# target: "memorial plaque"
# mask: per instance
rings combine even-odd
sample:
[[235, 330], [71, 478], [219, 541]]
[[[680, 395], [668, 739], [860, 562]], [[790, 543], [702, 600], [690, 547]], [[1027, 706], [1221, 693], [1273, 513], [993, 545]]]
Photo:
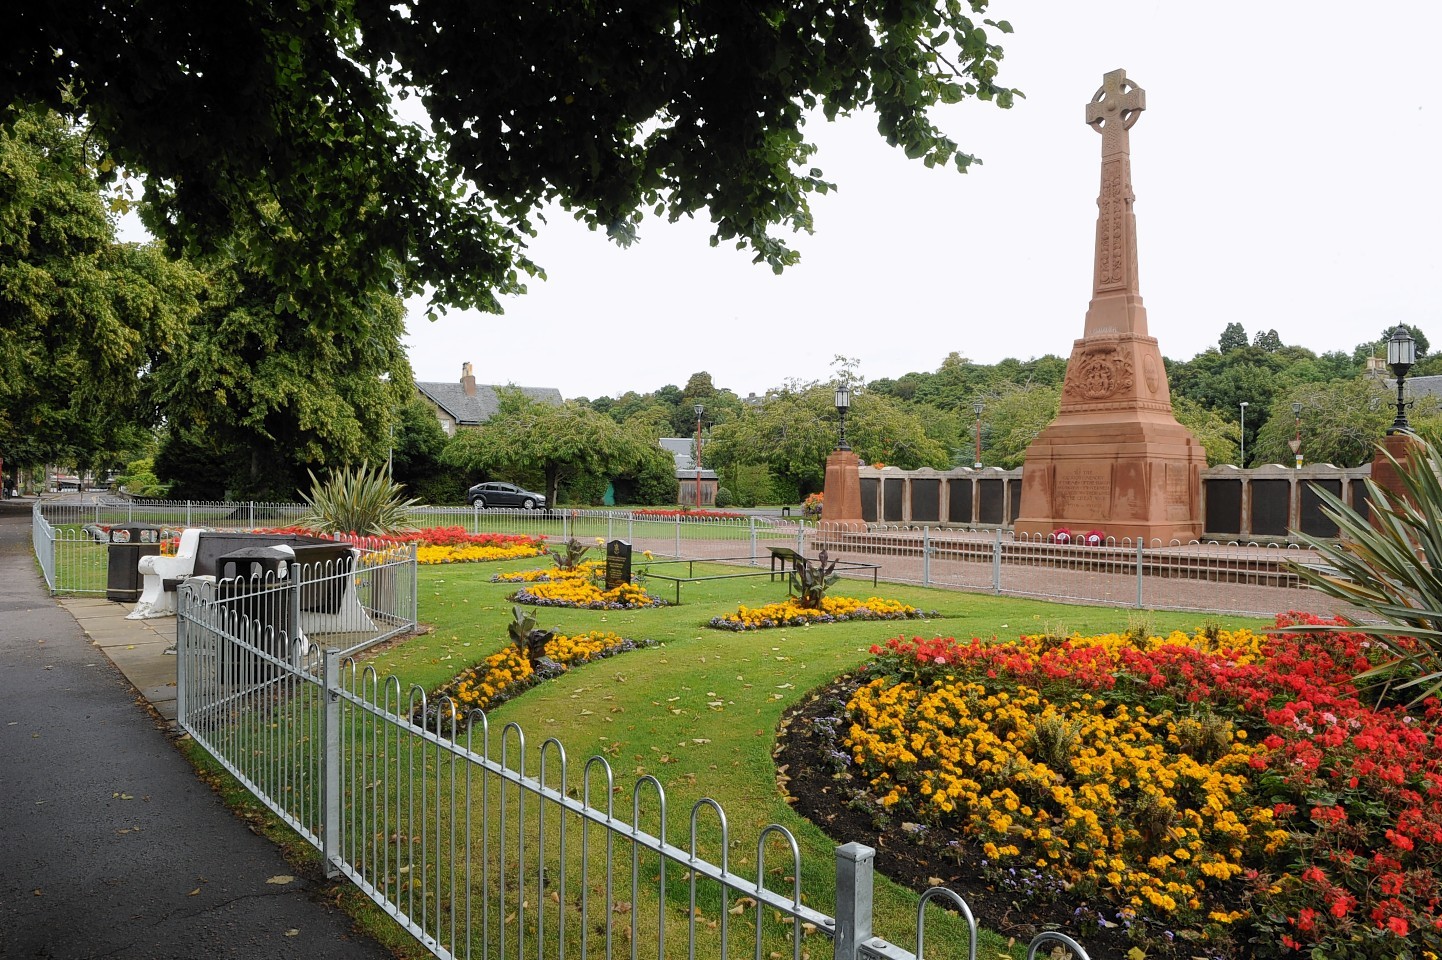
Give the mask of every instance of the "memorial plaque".
[[1109, 510], [1112, 497], [1112, 464], [1107, 462], [1080, 462], [1061, 462], [1056, 469], [1053, 502], [1058, 517], [1076, 520], [1110, 520]]
[[1004, 480], [987, 478], [978, 482], [979, 492], [979, 523], [999, 525], [1003, 523], [1005, 493]]
[[1301, 483], [1300, 522], [1301, 531], [1309, 535], [1321, 537], [1335, 537], [1339, 534], [1337, 525], [1324, 514], [1321, 498], [1317, 495], [1316, 488], [1320, 488], [1339, 498], [1342, 494], [1342, 484], [1340, 480], [1331, 479]]
[[1242, 481], [1238, 479], [1207, 479], [1206, 486], [1205, 529], [1207, 533], [1222, 534], [1241, 534], [1241, 523]]
[[1020, 515], [1022, 481], [1017, 478], [1007, 479], [1005, 489], [1008, 495], [1008, 502], [1010, 506], [1008, 521], [1014, 524]]
[[878, 517], [877, 510], [878, 492], [880, 484], [879, 478], [871, 477], [861, 477], [860, 484], [863, 520], [869, 523], [877, 521]]
[[969, 524], [973, 522], [973, 499], [972, 481], [968, 479], [950, 479], [948, 483], [948, 522], [955, 524]]
[[1264, 536], [1287, 536], [1290, 516], [1290, 481], [1281, 479], [1268, 479], [1251, 481], [1251, 519], [1250, 530], [1252, 534]]
[[631, 582], [632, 575], [632, 548], [631, 543], [617, 539], [608, 542], [606, 547], [605, 586], [608, 591]]
[[916, 478], [911, 481], [911, 521], [923, 523], [934, 523], [940, 521], [940, 495], [941, 483], [940, 479]]
[[882, 487], [883, 499], [883, 511], [882, 522], [898, 523], [904, 521], [904, 493], [905, 481], [900, 478], [884, 478]]

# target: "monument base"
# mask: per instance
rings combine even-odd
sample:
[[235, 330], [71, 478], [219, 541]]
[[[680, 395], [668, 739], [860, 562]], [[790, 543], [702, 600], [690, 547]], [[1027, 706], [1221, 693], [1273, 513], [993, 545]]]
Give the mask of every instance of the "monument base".
[[1095, 530], [1112, 540], [1189, 543], [1200, 538], [1204, 525], [1201, 510], [1201, 472], [1206, 467], [1205, 451], [1192, 435], [1167, 413], [1142, 411], [1138, 420], [1108, 422], [1106, 416], [1066, 415], [1047, 428], [1027, 450], [1024, 464], [1019, 515], [1014, 525], [1016, 533], [1044, 537], [1062, 528], [1081, 535]]
[[821, 518], [822, 523], [851, 525], [858, 529], [865, 529], [861, 503], [861, 487], [859, 473], [860, 459], [853, 451], [837, 449], [829, 455], [826, 462], [823, 504]]

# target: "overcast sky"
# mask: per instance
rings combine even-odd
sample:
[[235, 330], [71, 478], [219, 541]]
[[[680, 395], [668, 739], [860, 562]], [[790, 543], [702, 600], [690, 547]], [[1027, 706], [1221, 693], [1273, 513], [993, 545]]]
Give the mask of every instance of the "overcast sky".
[[718, 386], [759, 393], [790, 378], [827, 379], [835, 354], [858, 358], [867, 380], [936, 368], [951, 350], [978, 362], [1071, 352], [1089, 300], [1101, 137], [1084, 123], [1085, 107], [1107, 71], [1119, 68], [1146, 91], [1148, 108], [1131, 131], [1141, 291], [1164, 356], [1186, 360], [1215, 343], [1227, 322], [1241, 322], [1249, 334], [1274, 327], [1287, 344], [1347, 352], [1395, 322], [1410, 322], [1442, 341], [1442, 80], [1436, 48], [1442, 36], [1442, 5], [1430, 2], [1075, 3], [1064, 0], [994, 0], [990, 15], [1012, 22], [1000, 79], [1027, 94], [1008, 112], [977, 102], [943, 109], [939, 124], [983, 164], [966, 175], [926, 168], [883, 144], [869, 116], [806, 128], [821, 146], [816, 162], [840, 192], [813, 199], [816, 233], [797, 238], [803, 261], [780, 277], [731, 248], [710, 248], [707, 223], [643, 222], [640, 243], [624, 251], [557, 212], [531, 247], [550, 277], [507, 303], [503, 318], [457, 313], [431, 324], [419, 303], [411, 304], [407, 341], [417, 380], [453, 381], [468, 360], [482, 382], [558, 387], [567, 398], [651, 390], [708, 370]]

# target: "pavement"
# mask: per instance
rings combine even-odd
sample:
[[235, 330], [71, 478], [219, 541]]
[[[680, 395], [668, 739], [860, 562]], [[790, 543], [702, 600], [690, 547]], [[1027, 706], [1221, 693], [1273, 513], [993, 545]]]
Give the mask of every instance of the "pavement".
[[392, 954], [353, 927], [350, 917], [320, 900], [331, 886], [321, 878], [305, 876], [270, 842], [229, 811], [175, 746], [175, 657], [164, 652], [174, 639], [174, 620], [125, 621], [130, 605], [90, 599], [58, 602], [48, 594], [30, 545], [30, 501], [0, 500], [0, 958], [121, 958], [294, 958], [298, 960], [382, 960]]

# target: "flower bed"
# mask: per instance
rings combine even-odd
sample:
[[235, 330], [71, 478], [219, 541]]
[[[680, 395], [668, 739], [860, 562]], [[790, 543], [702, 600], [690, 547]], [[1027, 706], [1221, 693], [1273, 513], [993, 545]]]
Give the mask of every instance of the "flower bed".
[[533, 583], [579, 581], [587, 581], [595, 579], [601, 575], [604, 569], [604, 561], [585, 561], [572, 570], [564, 570], [557, 567], [535, 569], [494, 574], [491, 578], [491, 582], [504, 583]]
[[653, 645], [650, 640], [630, 640], [611, 632], [591, 631], [584, 634], [554, 637], [545, 644], [543, 656], [534, 667], [514, 643], [462, 672], [436, 694], [437, 702], [448, 697], [452, 703], [449, 709], [437, 706], [447, 720], [471, 710], [491, 708], [513, 697], [539, 682], [564, 672], [572, 666]]
[[639, 585], [632, 583], [624, 584], [610, 590], [604, 590], [588, 580], [566, 579], [552, 582], [536, 582], [518, 591], [509, 598], [516, 602], [540, 606], [584, 608], [589, 609], [634, 609], [665, 605], [666, 601], [648, 593]]
[[715, 617], [709, 623], [710, 627], [735, 631], [857, 620], [884, 620], [917, 619], [936, 615], [921, 612], [914, 607], [895, 601], [874, 597], [863, 600], [841, 596], [822, 597], [820, 608], [803, 608], [796, 598], [755, 608], [741, 606], [736, 613]]
[[1024, 637], [1017, 644], [895, 638], [886, 645], [847, 708], [851, 759], [884, 808], [913, 820], [960, 825], [994, 876], [1029, 872], [1104, 922], [1123, 923], [1154, 954], [1233, 956], [1305, 954], [1338, 958], [1419, 956], [1442, 950], [1442, 710], [1435, 700], [1413, 710], [1364, 702], [1349, 679], [1368, 666], [1368, 642], [1361, 634], [1307, 632], [1314, 619], [1290, 614], [1278, 624], [1298, 631], [1259, 639], [1246, 631], [1144, 639], [1115, 635], [1085, 638]]
[[300, 527], [268, 528], [257, 532], [306, 535], [348, 542], [374, 549], [417, 542], [417, 562], [421, 564], [498, 561], [539, 556], [545, 552], [546, 537], [489, 533], [470, 534], [461, 526], [424, 528], [413, 533], [363, 537], [321, 534]]
[[710, 520], [715, 519], [743, 519], [747, 516], [741, 513], [728, 511], [700, 509], [692, 509], [686, 510], [676, 509], [646, 508], [634, 510], [633, 515], [638, 517], [671, 519], [673, 518]]

